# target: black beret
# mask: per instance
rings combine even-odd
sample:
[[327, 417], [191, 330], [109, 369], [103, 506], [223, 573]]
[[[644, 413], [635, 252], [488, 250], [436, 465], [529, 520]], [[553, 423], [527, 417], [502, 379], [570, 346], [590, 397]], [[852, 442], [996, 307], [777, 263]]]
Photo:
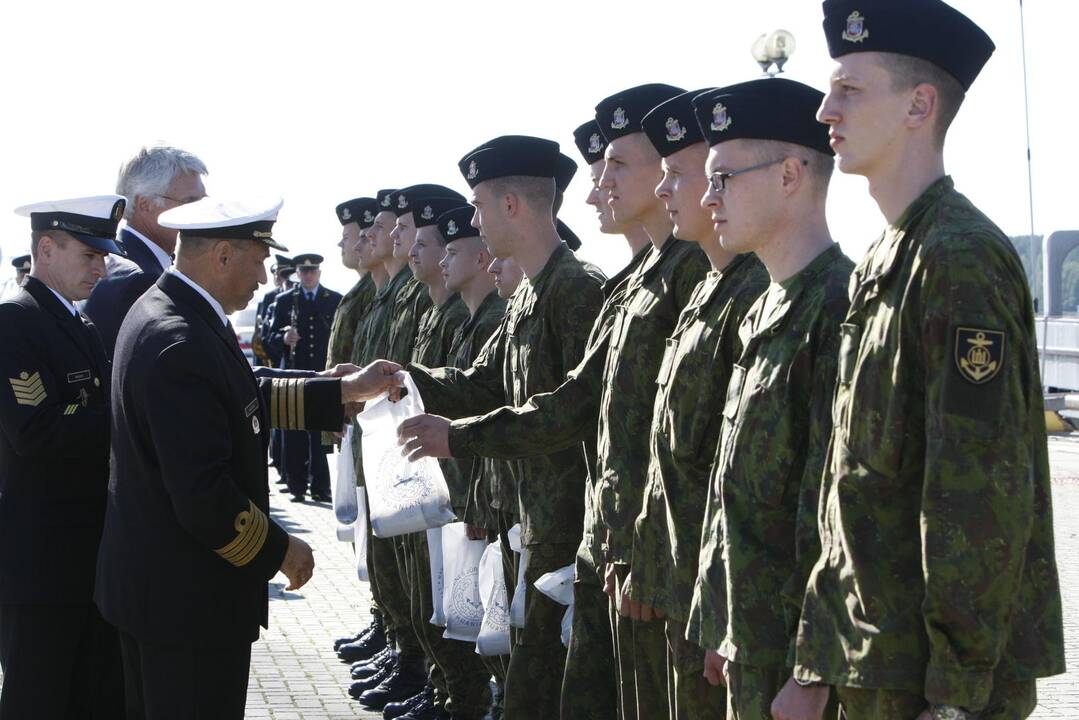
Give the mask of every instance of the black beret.
[[456, 240], [472, 237], [480, 237], [480, 230], [472, 226], [471, 223], [475, 210], [471, 205], [464, 205], [455, 207], [441, 214], [437, 219], [438, 228], [444, 240], [448, 244]]
[[426, 197], [416, 198], [412, 204], [414, 221], [417, 228], [436, 225], [440, 216], [450, 210], [462, 206], [466, 202], [463, 198], [459, 197]]
[[344, 225], [355, 222], [362, 228], [370, 227], [374, 222], [375, 216], [379, 211], [378, 200], [374, 198], [364, 197], [366, 198], [357, 198], [343, 202], [336, 207], [336, 213], [340, 222]]
[[378, 190], [376, 194], [376, 200], [380, 212], [386, 211], [389, 212], [394, 212], [393, 205], [394, 198], [393, 197], [399, 190], [395, 188], [387, 189]]
[[604, 153], [608, 143], [600, 130], [598, 123], [593, 119], [579, 126], [573, 133], [576, 146], [588, 165], [604, 159]]
[[816, 115], [824, 96], [820, 91], [801, 83], [783, 78], [763, 78], [705, 92], [695, 97], [693, 103], [699, 127], [710, 146], [737, 139], [772, 140], [798, 144], [828, 155], [835, 155], [829, 144], [828, 127], [817, 121]]
[[462, 158], [458, 164], [461, 173], [472, 188], [487, 180], [510, 176], [525, 176], [547, 178], [558, 177], [560, 152], [558, 143], [537, 137], [515, 135], [496, 138], [482, 145]]
[[14, 268], [18, 271], [29, 271], [31, 268], [31, 255], [23, 255], [12, 258], [11, 263]]
[[296, 269], [318, 268], [324, 260], [323, 256], [312, 253], [296, 255], [293, 259]]
[[595, 118], [607, 142], [629, 134], [642, 131], [641, 120], [648, 112], [663, 102], [686, 91], [681, 88], [664, 84], [646, 84], [624, 90], [601, 101], [595, 108]]
[[824, 19], [823, 24], [830, 55], [834, 58], [857, 52], [888, 52], [920, 58], [939, 67], [956, 78], [964, 90], [968, 90], [994, 51], [996, 46], [986, 33], [963, 14], [940, 0], [827, 0], [823, 3]]
[[557, 192], [561, 193], [565, 192], [576, 173], [578, 168], [576, 162], [571, 158], [564, 154], [560, 153], [558, 158], [557, 171], [555, 178], [555, 183]]
[[576, 234], [560, 219], [556, 219], [556, 228], [559, 236], [567, 245], [570, 249], [575, 251], [579, 249], [582, 243]]
[[436, 184], [417, 184], [398, 190], [391, 198], [392, 211], [399, 217], [413, 211], [421, 199], [430, 198], [455, 198], [459, 204], [467, 202], [463, 195], [448, 187]]
[[666, 157], [694, 144], [704, 141], [704, 137], [697, 122], [693, 105], [693, 98], [708, 90], [697, 90], [680, 94], [660, 104], [646, 114], [642, 120], [642, 128], [661, 157]]

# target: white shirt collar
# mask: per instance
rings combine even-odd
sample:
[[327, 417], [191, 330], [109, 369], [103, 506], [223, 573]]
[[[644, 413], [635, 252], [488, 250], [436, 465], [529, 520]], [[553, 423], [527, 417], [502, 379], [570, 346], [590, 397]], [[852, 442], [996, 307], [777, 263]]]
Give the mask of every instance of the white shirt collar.
[[144, 243], [159, 262], [163, 270], [167, 270], [172, 266], [173, 262], [171, 256], [162, 249], [157, 244], [129, 225], [125, 225], [125, 229]]
[[310, 291], [306, 289], [301, 285], [299, 286], [301, 293], [308, 297], [317, 297], [320, 289], [320, 284]]
[[46, 284], [48, 288], [62, 304], [73, 316], [77, 316], [78, 312], [73, 304], [52, 288]]
[[214, 310], [220, 319], [223, 325], [228, 326], [228, 319], [221, 304], [211, 295], [187, 276], [173, 266], [168, 271], [187, 284], [205, 299]]

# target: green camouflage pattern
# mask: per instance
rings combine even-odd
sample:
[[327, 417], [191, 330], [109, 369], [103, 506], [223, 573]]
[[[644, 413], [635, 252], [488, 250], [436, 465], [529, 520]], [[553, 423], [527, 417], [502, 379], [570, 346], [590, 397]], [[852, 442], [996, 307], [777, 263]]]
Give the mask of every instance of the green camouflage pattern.
[[369, 310], [376, 292], [375, 284], [369, 273], [365, 274], [344, 296], [338, 306], [331, 329], [328, 347], [327, 370], [340, 363], [346, 363], [351, 361], [354, 337], [362, 319]]
[[[623, 720], [647, 720], [665, 717], [669, 711], [668, 683], [665, 622], [660, 618], [646, 622], [635, 620], [619, 614], [614, 603], [608, 600], [609, 620], [614, 644], [615, 658], [619, 674], [619, 701]], [[615, 566], [617, 585], [616, 597], [623, 594], [626, 586], [629, 567], [623, 563]]]
[[[512, 465], [516, 482], [524, 546], [577, 540], [581, 535], [586, 467], [580, 447], [575, 440], [554, 451], [546, 440], [542, 443], [543, 454], [537, 454], [535, 437], [525, 438], [501, 425], [501, 419], [510, 416], [533, 395], [554, 390], [581, 360], [589, 330], [602, 304], [601, 282], [586, 271], [566, 245], [558, 246], [537, 276], [525, 279], [508, 304], [506, 316], [487, 348], [466, 371], [454, 368], [429, 369], [421, 365], [408, 366], [429, 412], [450, 417], [484, 414], [502, 406], [510, 406], [486, 416], [453, 421], [450, 431], [450, 448], [454, 457], [482, 456], [516, 460]], [[471, 442], [470, 425], [479, 424], [491, 430], [490, 445]], [[490, 452], [503, 438], [510, 446], [525, 443], [529, 451], [518, 455]]]
[[389, 334], [388, 354], [384, 358], [404, 365], [411, 360], [419, 330], [421, 318], [433, 304], [426, 286], [414, 277], [410, 277], [401, 288], [394, 301], [393, 314]]
[[750, 307], [769, 284], [768, 273], [754, 254], [736, 256], [723, 270], [711, 272], [697, 287], [669, 338], [656, 380], [656, 394], [651, 424], [648, 480], [642, 512], [635, 522], [631, 579], [628, 592], [632, 598], [662, 611], [669, 618], [684, 623], [688, 617], [699, 563], [700, 538], [709, 489], [709, 478], [719, 437], [721, 415], [714, 410], [722, 407], [731, 370], [742, 351], [737, 329]]
[[[712, 492], [709, 503], [719, 501], [722, 538], [717, 544], [705, 535], [702, 543], [722, 552], [700, 555], [701, 575], [708, 578], [711, 564], [723, 562], [727, 589], [727, 631], [717, 647], [714, 638], [704, 638], [703, 647], [716, 649], [733, 663], [763, 667], [793, 663], [793, 647], [806, 579], [821, 550], [815, 522], [821, 475], [832, 422], [831, 409], [842, 320], [848, 308], [846, 288], [854, 264], [833, 244], [791, 277], [770, 287], [751, 307], [739, 329], [742, 354], [732, 369], [722, 413], [723, 418]], [[690, 617], [699, 610], [696, 588]]]
[[[849, 720], [915, 720], [927, 707], [927, 702], [921, 694], [892, 690], [837, 687], [836, 692], [841, 706]], [[995, 682], [988, 704], [977, 716], [978, 720], [1024, 720], [1032, 714], [1037, 705], [1036, 680], [1029, 679], [1013, 683]]]
[[[727, 720], [772, 720], [771, 704], [791, 675], [785, 664], [759, 666], [728, 663], [727, 707], [726, 712]], [[826, 713], [822, 716], [824, 720], [837, 720], [836, 712], [830, 714]]]
[[[450, 364], [449, 357], [452, 343], [457, 332], [469, 319], [469, 310], [458, 294], [454, 294], [437, 306], [431, 305], [420, 318], [410, 361], [434, 367]], [[451, 505], [459, 519], [463, 516], [469, 493], [469, 484], [472, 464], [472, 460], [441, 459], [439, 462], [450, 493]]]
[[979, 710], [987, 705], [996, 680], [1011, 683], [1065, 672], [1061, 603], [1054, 547], [1050, 479], [1032, 300], [1021, 262], [1007, 237], [944, 178], [933, 184], [871, 248], [850, 281], [851, 308], [845, 320], [833, 416], [836, 424], [828, 454], [819, 522], [823, 550], [809, 580], [798, 638], [796, 671], [800, 677], [865, 688], [889, 688], [918, 694], [933, 702]]
[[705, 655], [704, 650], [685, 638], [686, 627], [684, 623], [668, 618], [665, 627], [667, 643], [668, 692], [670, 705], [669, 716], [670, 720], [724, 720], [726, 713], [726, 690], [722, 685], [712, 686], [703, 675]]
[[363, 319], [354, 337], [351, 363], [364, 366], [377, 359], [387, 359], [390, 351], [389, 338], [393, 314], [398, 296], [405, 284], [413, 278], [411, 269], [406, 265], [375, 294], [370, 310]]
[[618, 690], [616, 669], [612, 661], [614, 654], [609, 616], [609, 599], [591, 571], [581, 580], [581, 564], [578, 558], [577, 569], [578, 577], [574, 586], [574, 609], [570, 642], [566, 655], [565, 671], [561, 691], [561, 720], [615, 720], [618, 716]]

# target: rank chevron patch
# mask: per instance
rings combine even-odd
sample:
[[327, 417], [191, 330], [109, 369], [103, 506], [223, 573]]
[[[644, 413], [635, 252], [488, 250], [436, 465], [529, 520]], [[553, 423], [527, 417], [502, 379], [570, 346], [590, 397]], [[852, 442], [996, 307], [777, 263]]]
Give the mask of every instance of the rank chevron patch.
[[18, 378], [8, 378], [16, 399], [17, 404], [34, 407], [39, 405], [47, 396], [39, 372], [35, 372], [31, 375], [24, 370]]

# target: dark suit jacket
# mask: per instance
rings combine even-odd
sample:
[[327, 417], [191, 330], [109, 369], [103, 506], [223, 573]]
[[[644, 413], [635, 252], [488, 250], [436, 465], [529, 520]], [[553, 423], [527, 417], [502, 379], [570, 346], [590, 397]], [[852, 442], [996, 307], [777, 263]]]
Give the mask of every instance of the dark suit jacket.
[[[267, 345], [271, 356], [280, 358], [277, 366], [285, 368], [320, 370], [325, 368], [329, 342], [334, 316], [342, 297], [339, 293], [320, 286], [313, 302], [302, 295], [302, 287], [298, 285], [289, 290], [278, 294], [273, 305], [273, 313], [267, 337]], [[292, 325], [294, 315], [296, 328], [302, 337], [291, 354], [284, 342], [284, 328]]]
[[291, 417], [290, 423], [320, 430], [341, 427], [340, 386], [336, 380], [255, 379], [230, 327], [226, 327], [202, 296], [176, 276], [167, 272], [134, 304], [118, 335], [114, 372], [112, 465], [105, 528], [100, 548], [95, 599], [105, 618], [137, 639], [184, 644], [223, 645], [256, 640], [259, 626], [267, 623], [267, 581], [277, 572], [287, 549], [287, 533], [270, 519], [266, 459], [270, 425], [275, 416]]
[[97, 327], [109, 358], [113, 358], [116, 340], [122, 321], [135, 301], [152, 286], [164, 270], [152, 252], [145, 243], [125, 228], [119, 234], [118, 241], [126, 255], [126, 260], [113, 260], [108, 275], [98, 282], [85, 305], [84, 310]]
[[13, 297], [0, 304], [0, 538], [0, 603], [90, 603], [93, 594], [94, 568], [104, 518], [108, 468], [109, 427], [108, 416], [108, 362], [94, 327], [83, 316], [74, 317], [42, 282], [30, 277]]

